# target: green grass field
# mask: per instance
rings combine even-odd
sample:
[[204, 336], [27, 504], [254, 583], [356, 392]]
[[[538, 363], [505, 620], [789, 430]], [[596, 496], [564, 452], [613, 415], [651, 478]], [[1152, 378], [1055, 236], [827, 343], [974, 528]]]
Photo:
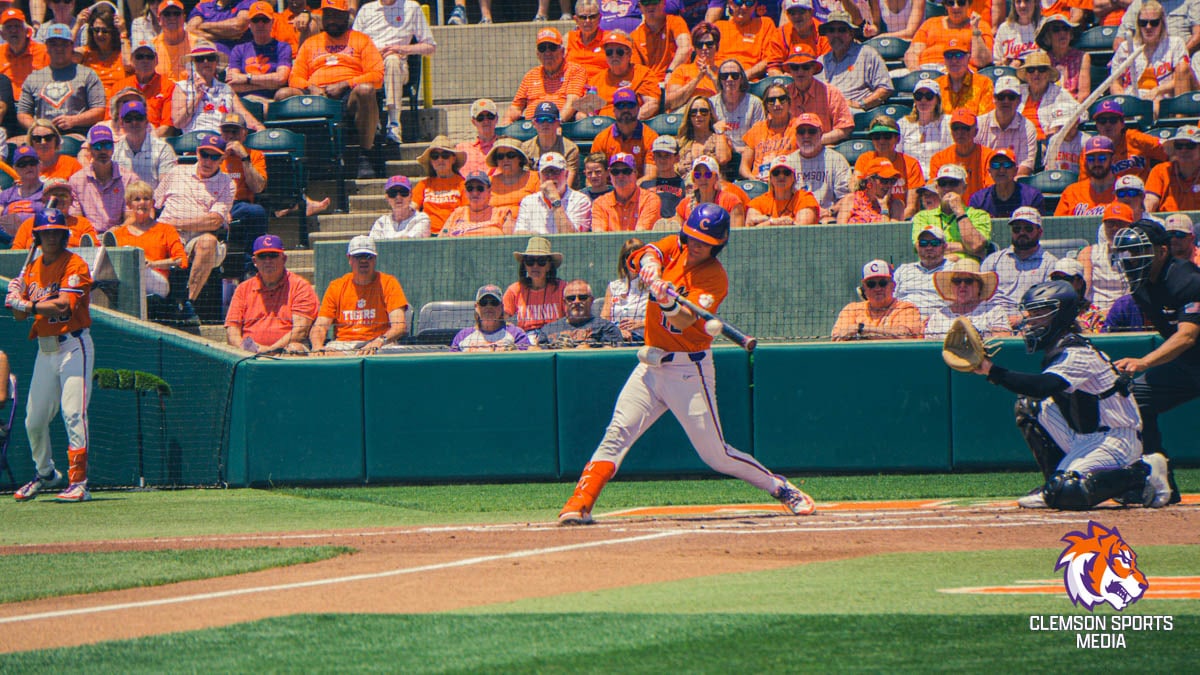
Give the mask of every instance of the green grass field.
[[[80, 647], [0, 655], [0, 673], [19, 673], [69, 669], [86, 672], [565, 672], [744, 672], [873, 671], [1062, 672], [1120, 667], [1146, 672], [1190, 672], [1200, 654], [1200, 600], [1142, 600], [1125, 612], [1174, 616], [1172, 632], [1125, 632], [1126, 648], [1119, 651], [1076, 649], [1075, 633], [1030, 631], [1029, 615], [1081, 614], [1064, 595], [984, 596], [943, 593], [948, 588], [1056, 578], [1057, 546], [1007, 551], [890, 555], [797, 565], [772, 571], [708, 576], [680, 581], [478, 606], [463, 612], [421, 615], [306, 615]], [[10, 544], [446, 523], [550, 521], [571, 487], [563, 484], [216, 491], [100, 492], [93, 504], [65, 507], [48, 502], [0, 503], [0, 544]], [[1034, 474], [979, 474], [948, 476], [859, 476], [811, 478], [805, 486], [817, 500], [1012, 497], [1037, 482]], [[0, 558], [0, 573], [8, 577], [35, 565], [51, 595], [82, 591], [66, 585], [81, 564], [105, 569], [107, 588], [169, 582], [159, 565], [137, 554], [117, 553], [70, 558], [66, 555], [10, 555]], [[600, 511], [647, 505], [763, 502], [762, 494], [734, 480], [615, 482], [605, 491]], [[280, 548], [261, 552], [201, 551], [190, 554], [198, 567], [215, 566], [224, 574], [342, 554], [333, 548]], [[1146, 546], [1137, 548], [1140, 566], [1150, 577], [1200, 575], [1200, 546]], [[189, 562], [158, 554], [179, 578], [194, 578]], [[1184, 489], [1200, 480], [1200, 471], [1177, 472]]]

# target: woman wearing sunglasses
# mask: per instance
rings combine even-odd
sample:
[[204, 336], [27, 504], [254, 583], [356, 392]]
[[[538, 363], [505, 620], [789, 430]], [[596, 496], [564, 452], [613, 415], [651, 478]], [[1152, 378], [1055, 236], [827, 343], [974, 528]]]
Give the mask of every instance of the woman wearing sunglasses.
[[465, 180], [464, 187], [466, 195], [466, 204], [455, 209], [447, 218], [440, 232], [439, 237], [484, 236], [492, 236], [512, 234], [515, 224], [515, 216], [510, 208], [492, 206], [492, 181], [485, 172], [479, 171], [468, 174]]
[[692, 187], [686, 199], [681, 200], [676, 210], [676, 214], [682, 222], [686, 222], [693, 209], [703, 203], [712, 203], [720, 206], [730, 215], [730, 226], [736, 228], [744, 227], [745, 221], [746, 207], [739, 195], [731, 189], [721, 178], [718, 164], [714, 158], [706, 156], [700, 156], [692, 164], [691, 183]]
[[452, 340], [449, 350], [453, 352], [486, 352], [524, 350], [530, 348], [530, 341], [526, 333], [520, 327], [505, 324], [502, 292], [498, 285], [489, 284], [479, 288], [476, 295], [474, 325], [463, 329], [456, 334]]
[[678, 162], [675, 169], [684, 176], [698, 156], [709, 156], [715, 158], [723, 170], [731, 161], [733, 154], [733, 148], [726, 135], [715, 130], [716, 121], [713, 103], [708, 99], [697, 96], [688, 102], [683, 120], [676, 138], [679, 146]]
[[904, 201], [891, 192], [900, 179], [900, 172], [888, 159], [876, 158], [872, 163], [859, 172], [859, 186], [857, 190], [840, 201], [836, 207], [838, 224], [889, 222], [897, 222], [902, 220], [905, 207]]
[[747, 130], [766, 117], [762, 101], [749, 92], [749, 84], [745, 71], [739, 62], [729, 58], [721, 63], [718, 70], [718, 85], [721, 92], [709, 99], [714, 111], [715, 118], [714, 131], [725, 134], [735, 152], [745, 152], [746, 146], [741, 137]]
[[496, 141], [485, 159], [487, 166], [497, 170], [492, 177], [492, 190], [491, 205], [498, 208], [507, 208], [516, 215], [521, 199], [540, 190], [540, 180], [538, 174], [529, 170], [529, 160], [518, 141], [503, 136]]
[[791, 113], [791, 98], [786, 87], [778, 85], [772, 85], [765, 90], [763, 100], [767, 113], [767, 118], [751, 127], [742, 138], [747, 147], [742, 153], [739, 175], [746, 180], [765, 180], [768, 175], [770, 160], [778, 155], [790, 153], [796, 149], [796, 142]]
[[1164, 98], [1183, 94], [1189, 89], [1191, 77], [1188, 50], [1184, 40], [1168, 35], [1163, 5], [1156, 0], [1149, 0], [1141, 6], [1137, 16], [1137, 28], [1132, 40], [1124, 42], [1115, 50], [1112, 63], [1122, 63], [1138, 46], [1145, 49], [1135, 58], [1132, 67], [1112, 85], [1111, 90], [1113, 94], [1127, 94], [1153, 101], [1156, 116], [1158, 109], [1158, 103]]
[[914, 88], [914, 106], [911, 112], [899, 121], [900, 140], [896, 150], [913, 158], [919, 162], [923, 175], [930, 176], [930, 166], [933, 155], [953, 144], [949, 115], [944, 114], [940, 87], [934, 79], [920, 81]]
[[379, 217], [372, 226], [368, 236], [376, 240], [414, 238], [429, 238], [431, 233], [430, 219], [428, 215], [415, 210], [411, 200], [412, 186], [408, 176], [391, 176], [386, 182], [384, 190], [390, 212]]
[[998, 284], [998, 275], [994, 272], [980, 272], [980, 263], [972, 258], [962, 258], [933, 275], [933, 282], [936, 290], [946, 304], [930, 316], [926, 325], [924, 335], [926, 339], [943, 340], [955, 319], [961, 317], [966, 318], [984, 337], [1012, 335], [1012, 324], [1004, 309], [992, 301]]
[[[1028, 55], [1017, 71], [1017, 78], [1025, 83], [1027, 91], [1021, 105], [1021, 113], [1034, 124], [1039, 142], [1044, 140], [1074, 118], [1079, 103], [1056, 82], [1060, 79], [1059, 71], [1052, 66], [1049, 55], [1039, 50]], [[1068, 138], [1075, 138], [1077, 131], [1071, 134]]]
[[1082, 101], [1092, 92], [1091, 71], [1091, 56], [1071, 46], [1077, 26], [1061, 16], [1046, 16], [1039, 25], [1036, 37], [1036, 45], [1050, 55], [1051, 63], [1059, 72], [1061, 77], [1059, 84], [1078, 101]]
[[40, 176], [44, 179], [55, 177], [67, 180], [83, 167], [74, 156], [59, 153], [63, 142], [60, 133], [51, 120], [40, 118], [30, 127], [28, 136], [30, 144], [38, 154], [39, 162]]
[[868, 129], [868, 137], [872, 143], [873, 149], [860, 155], [854, 165], [855, 172], [862, 174], [875, 159], [886, 159], [900, 172], [899, 180], [893, 185], [892, 194], [905, 204], [904, 219], [912, 218], [920, 206], [916, 190], [925, 184], [925, 175], [916, 159], [898, 151], [900, 136], [900, 125], [890, 116], [880, 114], [873, 118]]
[[524, 251], [513, 251], [513, 257], [518, 263], [518, 279], [505, 290], [503, 301], [505, 319], [514, 319], [518, 327], [530, 334], [530, 342], [536, 342], [538, 336], [534, 333], [541, 327], [564, 316], [566, 312], [564, 293], [565, 283], [559, 280], [557, 272], [564, 258], [562, 253], [552, 251], [551, 243], [543, 237], [531, 237]]
[[[944, 0], [942, 4], [946, 9], [947, 15], [926, 19], [915, 34], [904, 57], [905, 66], [911, 71], [930, 67], [941, 69], [943, 62], [944, 51], [950, 46], [952, 41], [969, 49], [970, 66], [977, 69], [991, 64], [993, 59], [994, 30], [989, 20], [990, 14], [973, 11], [971, 0]], [[977, 0], [980, 5], [990, 6], [989, 0]]]
[[133, 67], [129, 43], [124, 40], [125, 26], [123, 19], [117, 14], [112, 6], [106, 3], [100, 3], [80, 13], [80, 21], [86, 21], [88, 28], [86, 45], [77, 50], [80, 64], [94, 70], [104, 86], [107, 97], [111, 98], [118, 87], [118, 83], [133, 71]]
[[715, 61], [720, 42], [720, 32], [713, 23], [701, 22], [692, 29], [691, 36], [694, 57], [692, 62], [681, 65], [670, 74], [665, 86], [666, 106], [667, 110], [676, 110], [686, 102], [690, 105], [694, 97], [709, 97], [717, 94], [719, 78]]
[[418, 163], [426, 170], [426, 176], [413, 187], [412, 202], [415, 207], [429, 216], [431, 233], [436, 236], [441, 230], [449, 215], [456, 209], [467, 203], [463, 177], [459, 173], [466, 161], [467, 153], [456, 150], [454, 143], [446, 135], [439, 135], [417, 159]]
[[815, 197], [808, 190], [798, 187], [795, 168], [788, 155], [780, 155], [773, 159], [770, 166], [769, 182], [770, 188], [768, 192], [753, 199], [749, 204], [746, 222], [747, 226], [784, 226], [817, 224], [820, 206]]
[[264, 129], [263, 125], [249, 112], [229, 85], [217, 78], [217, 71], [224, 57], [212, 42], [202, 39], [193, 42], [187, 57], [191, 62], [190, 76], [176, 83], [176, 90], [172, 97], [172, 124], [184, 134], [192, 131], [218, 129], [225, 114], [229, 112], [236, 112], [242, 115], [248, 129], [255, 131]]

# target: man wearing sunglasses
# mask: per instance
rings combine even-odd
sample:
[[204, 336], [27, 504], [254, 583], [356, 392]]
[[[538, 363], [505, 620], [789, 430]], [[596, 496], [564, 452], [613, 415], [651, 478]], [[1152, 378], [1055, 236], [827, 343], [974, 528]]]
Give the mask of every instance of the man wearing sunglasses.
[[917, 261], [903, 264], [896, 268], [893, 276], [895, 283], [894, 294], [896, 298], [912, 303], [918, 307], [923, 320], [927, 320], [933, 314], [946, 304], [934, 286], [934, 274], [944, 269], [948, 262], [945, 257], [946, 245], [946, 235], [938, 225], [928, 225], [919, 233], [916, 246]]
[[983, 210], [969, 206], [963, 196], [967, 185], [967, 171], [959, 164], [945, 164], [936, 175], [936, 188], [940, 198], [939, 208], [920, 211], [913, 217], [912, 240], [915, 247], [921, 232], [931, 226], [938, 226], [946, 234], [947, 254], [963, 254], [982, 260], [992, 231], [992, 217]]
[[654, 116], [659, 111], [659, 86], [648, 68], [633, 60], [634, 45], [627, 34], [617, 29], [606, 33], [603, 43], [607, 66], [606, 70], [592, 77], [587, 83], [606, 104], [598, 110], [596, 114], [614, 117], [618, 117], [617, 111], [613, 102], [618, 90], [626, 89], [633, 92], [640, 102], [635, 108], [635, 119], [645, 120]]
[[156, 52], [160, 55], [160, 61], [156, 69], [163, 77], [174, 82], [187, 78], [187, 57], [192, 47], [192, 38], [186, 29], [184, 13], [185, 9], [181, 0], [161, 0], [157, 5], [158, 21], [162, 31], [152, 40]]
[[1022, 93], [1019, 79], [1011, 76], [1002, 76], [995, 81], [994, 99], [995, 109], [978, 115], [976, 141], [980, 145], [998, 150], [1007, 150], [1016, 165], [1015, 176], [1025, 176], [1033, 173], [1037, 152], [1037, 132], [1032, 122], [1017, 111]]
[[566, 307], [565, 316], [542, 327], [537, 334], [540, 345], [568, 348], [584, 345], [596, 347], [609, 346], [618, 346], [622, 341], [622, 336], [619, 328], [615, 323], [593, 315], [594, 296], [590, 285], [581, 278], [569, 282], [564, 290], [564, 299]]
[[120, 225], [124, 219], [126, 188], [139, 177], [131, 171], [122, 171], [113, 160], [114, 144], [112, 131], [106, 126], [97, 125], [88, 132], [87, 140], [90, 152], [90, 161], [71, 177], [68, 182], [76, 198], [72, 211], [73, 215], [84, 215], [91, 221], [98, 233], [103, 233]]
[[538, 192], [523, 197], [519, 205], [514, 234], [546, 234], [584, 232], [591, 231], [592, 204], [588, 196], [570, 188], [566, 159], [559, 152], [548, 152], [539, 157], [538, 170], [540, 188]]
[[471, 105], [469, 110], [472, 125], [476, 132], [475, 138], [469, 141], [461, 141], [455, 147], [455, 152], [466, 153], [467, 158], [459, 170], [460, 175], [466, 176], [477, 171], [487, 172], [489, 168], [486, 163], [486, 157], [490, 152], [497, 139], [496, 130], [498, 119], [498, 106], [493, 100], [484, 98], [475, 100]]
[[1086, 174], [1077, 182], [1065, 188], [1055, 209], [1054, 216], [1084, 216], [1099, 215], [1103, 213], [1105, 205], [1115, 201], [1114, 189], [1116, 177], [1111, 170], [1114, 147], [1113, 142], [1105, 136], [1097, 136], [1089, 139], [1084, 146], [1083, 157]]
[[1200, 210], [1200, 127], [1189, 125], [1177, 129], [1172, 137], [1165, 144], [1172, 157], [1171, 161], [1154, 166], [1146, 182], [1146, 207], [1149, 212], [1191, 211]]
[[[175, 86], [174, 82], [157, 71], [159, 59], [154, 43], [142, 41], [134, 44], [131, 54], [134, 66], [134, 72], [119, 82], [115, 90], [119, 91], [129, 88], [135, 89], [145, 97], [145, 123], [143, 132], [150, 130], [155, 137], [163, 138], [172, 133], [171, 104]], [[127, 124], [125, 130], [127, 135], [129, 131]], [[138, 146], [142, 145], [139, 138]]]
[[288, 82], [292, 66], [293, 53], [289, 44], [276, 39], [272, 33], [276, 13], [271, 3], [259, 0], [251, 5], [249, 11], [249, 23], [252, 39], [238, 44], [232, 48], [226, 75], [226, 82], [241, 96], [268, 105]]
[[994, 29], [989, 21], [971, 10], [971, 0], [944, 0], [947, 16], [928, 17], [917, 30], [904, 57], [905, 66], [912, 71], [931, 66], [938, 69], [944, 68], [944, 52], [954, 40], [969, 50], [969, 64], [976, 69], [992, 64], [993, 58]]
[[642, 22], [629, 34], [634, 46], [634, 57], [637, 62], [648, 67], [655, 80], [661, 84], [679, 67], [691, 60], [692, 48], [690, 29], [683, 18], [675, 14], [668, 15], [664, 0], [639, 0], [638, 5], [642, 15]]
[[195, 5], [189, 14], [186, 26], [187, 32], [195, 39], [204, 39], [213, 42], [221, 53], [227, 57], [234, 46], [251, 38], [248, 32], [250, 20], [248, 3], [244, 4], [239, 0], [205, 0]]
[[814, 115], [821, 121], [824, 131], [821, 140], [822, 144], [831, 146], [848, 139], [855, 126], [849, 103], [838, 89], [815, 78], [825, 68], [808, 45], [802, 44], [793, 48], [784, 65], [792, 80], [787, 89], [790, 99], [790, 115], [795, 118], [807, 113]]
[[934, 154], [930, 161], [930, 173], [936, 176], [943, 166], [955, 164], [964, 168], [967, 175], [967, 181], [964, 199], [968, 199], [976, 192], [991, 184], [991, 179], [987, 169], [995, 151], [976, 142], [978, 127], [976, 114], [969, 109], [961, 108], [952, 112], [950, 127], [953, 145]]
[[609, 159], [608, 170], [613, 190], [595, 199], [592, 204], [592, 232], [651, 230], [661, 214], [661, 203], [656, 193], [639, 187], [636, 172], [636, 162], [633, 156], [627, 153], [616, 153]]
[[874, 48], [862, 44], [855, 39], [854, 28], [850, 15], [840, 8], [830, 14], [829, 18], [819, 29], [822, 36], [828, 39], [830, 50], [819, 57], [824, 70], [819, 75], [831, 88], [840, 92], [850, 104], [852, 113], [869, 110], [884, 103], [895, 91], [886, 63]]
[[807, 113], [799, 116], [794, 123], [798, 149], [789, 156], [791, 166], [795, 167], [798, 183], [811, 193], [820, 206], [819, 220], [823, 223], [832, 223], [837, 221], [833, 206], [852, 192], [853, 171], [844, 156], [821, 143], [821, 121], [814, 115]]
[[[331, 281], [323, 297], [319, 312], [309, 335], [313, 353], [371, 355], [394, 343], [407, 333], [406, 312], [409, 304], [401, 285], [394, 276], [376, 270], [376, 245], [369, 236], [359, 235], [350, 240], [347, 251], [347, 258], [351, 271], [343, 276]], [[327, 343], [328, 330], [334, 328], [335, 341]]]
[[572, 121], [575, 117], [577, 100], [584, 94], [587, 81], [587, 71], [581, 66], [566, 60], [562, 36], [556, 28], [547, 27], [538, 31], [536, 40], [537, 56], [540, 65], [527, 72], [521, 82], [510, 106], [506, 112], [503, 123], [507, 124], [520, 119], [535, 119], [542, 103], [554, 104], [558, 120]]
[[989, 255], [982, 263], [980, 269], [984, 272], [996, 272], [999, 281], [993, 301], [1014, 315], [1021, 299], [1027, 291], [1035, 285], [1048, 280], [1058, 258], [1041, 247], [1040, 240], [1043, 233], [1041, 213], [1032, 207], [1021, 207], [1013, 213], [1009, 223], [1012, 244]]
[[651, 179], [656, 177], [656, 169], [653, 163], [647, 164], [647, 156], [659, 135], [639, 119], [638, 97], [634, 90], [627, 88], [621, 88], [614, 91], [611, 108], [617, 121], [606, 130], [599, 133], [594, 140], [592, 146], [592, 152], [601, 152], [611, 158], [618, 153], [628, 154], [634, 158], [636, 171], [641, 179]]
[[24, 130], [32, 127], [36, 119], [44, 118], [53, 121], [60, 134], [75, 134], [82, 138], [92, 126], [104, 119], [106, 111], [106, 97], [103, 85], [94, 70], [75, 63], [73, 37], [70, 28], [62, 24], [52, 24], [49, 29], [45, 45], [48, 55], [48, 66], [31, 72], [23, 83], [17, 109], [17, 118]]
[[993, 98], [993, 84], [990, 78], [971, 71], [968, 63], [969, 53], [966, 45], [955, 38], [951, 38], [944, 51], [944, 74], [937, 78], [942, 94], [944, 109], [953, 111], [962, 108], [970, 110], [977, 115], [981, 115], [992, 110], [995, 104]]
[[1030, 186], [1014, 181], [1019, 170], [1011, 150], [1006, 148], [998, 151], [989, 160], [988, 171], [993, 183], [971, 195], [968, 201], [969, 205], [987, 212], [994, 218], [1006, 218], [1022, 207], [1030, 207], [1039, 212], [1043, 209], [1044, 195], [1038, 190]]
[[738, 60], [750, 81], [758, 80], [766, 74], [770, 64], [781, 62], [786, 54], [777, 26], [772, 19], [758, 15], [759, 0], [728, 0], [729, 19], [714, 22], [721, 34], [720, 48], [715, 62], [722, 63], [728, 59]]
[[[1132, 174], [1143, 180], [1147, 179], [1152, 168], [1168, 159], [1163, 143], [1160, 139], [1138, 130], [1127, 127], [1121, 102], [1116, 99], [1108, 99], [1101, 102], [1095, 109], [1091, 116], [1096, 125], [1097, 133], [1110, 139], [1114, 147], [1114, 154], [1112, 162], [1112, 172], [1119, 177]], [[1081, 157], [1080, 164], [1085, 163]]]
[[477, 289], [475, 305], [475, 321], [473, 326], [465, 328], [455, 335], [450, 344], [449, 352], [487, 352], [525, 350], [531, 346], [529, 336], [518, 326], [506, 323], [504, 318], [503, 299], [503, 291], [498, 285], [488, 284]]
[[1170, 239], [1170, 251], [1173, 258], [1195, 264], [1200, 258], [1200, 250], [1196, 246], [1195, 227], [1190, 217], [1183, 213], [1174, 213], [1167, 216], [1165, 220], [1165, 229]]
[[304, 343], [318, 311], [319, 301], [314, 289], [308, 281], [286, 268], [287, 258], [282, 241], [278, 236], [268, 234], [258, 237], [253, 243], [253, 259], [258, 274], [236, 287], [224, 322], [228, 345], [255, 353], [281, 351], [304, 354], [308, 351]]
[[924, 325], [919, 309], [910, 302], [896, 299], [894, 294], [895, 288], [890, 264], [882, 260], [872, 260], [863, 267], [862, 280], [859, 291], [864, 300], [847, 304], [840, 312], [831, 333], [832, 341], [887, 339], [919, 339], [923, 337]]

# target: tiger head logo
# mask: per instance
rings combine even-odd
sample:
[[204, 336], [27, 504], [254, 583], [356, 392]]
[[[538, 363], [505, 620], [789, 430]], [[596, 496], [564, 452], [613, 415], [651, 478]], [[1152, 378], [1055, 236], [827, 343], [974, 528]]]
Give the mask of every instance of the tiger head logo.
[[1148, 582], [1136, 563], [1136, 553], [1130, 548], [1116, 528], [1109, 529], [1094, 521], [1089, 521], [1087, 532], [1070, 532], [1061, 539], [1069, 545], [1058, 558], [1055, 570], [1064, 570], [1064, 582], [1068, 596], [1074, 604], [1083, 606], [1091, 612], [1095, 606], [1106, 602], [1119, 611], [1138, 601], [1148, 588]]

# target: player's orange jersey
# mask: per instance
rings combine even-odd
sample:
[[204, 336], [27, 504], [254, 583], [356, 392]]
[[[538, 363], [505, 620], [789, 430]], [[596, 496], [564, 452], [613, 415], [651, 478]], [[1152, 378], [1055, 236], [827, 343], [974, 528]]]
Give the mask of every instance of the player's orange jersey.
[[69, 251], [64, 251], [53, 263], [46, 265], [42, 256], [37, 257], [29, 266], [23, 275], [26, 286], [25, 298], [39, 303], [54, 296], [66, 296], [69, 302], [69, 308], [64, 314], [57, 317], [50, 317], [40, 314], [36, 316], [29, 337], [44, 337], [67, 334], [90, 326], [89, 297], [92, 281], [87, 263], [79, 256]]
[[[721, 263], [714, 257], [695, 264], [690, 263], [687, 248], [680, 245], [678, 235], [672, 235], [640, 249], [630, 256], [630, 265], [637, 268], [643, 255], [650, 255], [662, 260], [662, 279], [675, 285], [681, 296], [710, 311], [715, 313], [728, 293], [728, 277]], [[682, 332], [669, 325], [657, 302], [647, 302], [645, 329], [645, 341], [647, 345], [673, 352], [698, 352], [710, 348], [713, 338], [704, 331], [704, 320], [698, 320]]]
[[[80, 244], [83, 235], [89, 234], [97, 241], [99, 236], [90, 220], [83, 216], [73, 216], [67, 215], [66, 222], [71, 231], [67, 247], [75, 247]], [[30, 248], [32, 241], [32, 231], [34, 218], [30, 217], [24, 220], [20, 225], [11, 245], [12, 250], [24, 250]]]
[[390, 311], [403, 308], [409, 304], [399, 281], [394, 277], [384, 273], [376, 272], [377, 280], [367, 285], [354, 284], [353, 273], [349, 273], [331, 282], [324, 296], [319, 315], [333, 320], [336, 339], [340, 341], [367, 341], [384, 335], [389, 327], [388, 315]]

